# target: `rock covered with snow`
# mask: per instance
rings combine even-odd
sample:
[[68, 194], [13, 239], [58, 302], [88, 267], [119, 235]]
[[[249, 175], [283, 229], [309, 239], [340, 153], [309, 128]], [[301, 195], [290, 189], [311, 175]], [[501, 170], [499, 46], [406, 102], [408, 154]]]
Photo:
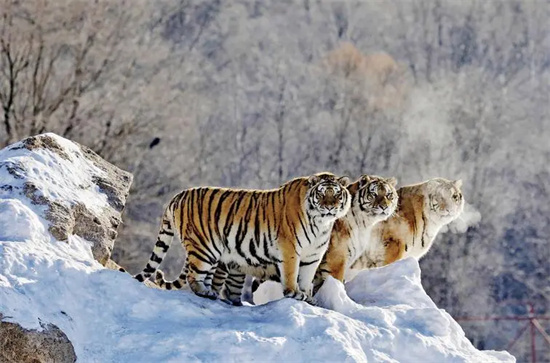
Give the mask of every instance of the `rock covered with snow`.
[[[26, 196], [24, 185], [26, 180], [17, 178], [5, 167], [19, 164], [35, 173], [32, 180], [40, 192], [34, 195], [56, 201], [74, 213], [73, 206], [79, 203], [92, 212], [100, 211], [110, 205], [109, 198], [92, 178], [97, 169], [83, 156], [73, 158], [83, 161], [71, 174], [72, 166], [54, 157], [55, 151], [14, 149], [0, 151], [0, 185], [4, 186], [0, 195], [0, 312], [6, 322], [20, 325], [22, 329], [47, 331], [47, 327], [55, 326], [63, 332], [73, 345], [78, 362], [208, 362], [215, 361], [316, 362], [320, 361], [355, 362], [515, 362], [507, 352], [477, 351], [466, 338], [460, 326], [446, 313], [435, 306], [420, 286], [420, 271], [416, 260], [405, 260], [379, 269], [361, 272], [345, 286], [330, 278], [316, 296], [323, 307], [316, 307], [290, 299], [271, 301], [259, 306], [234, 307], [222, 302], [201, 298], [188, 291], [170, 291], [148, 288], [127, 274], [105, 268], [94, 257], [90, 235], [76, 233], [77, 229], [67, 229], [67, 238], [61, 242], [48, 216], [50, 205], [34, 202]], [[75, 145], [54, 135], [50, 135], [68, 155], [79, 152]], [[277, 296], [277, 288], [262, 292], [267, 301]], [[46, 170], [39, 166], [50, 162], [52, 167]], [[28, 162], [17, 162], [17, 158], [29, 158]]]
[[[27, 138], [0, 151], [0, 198], [4, 200], [24, 195], [27, 199], [19, 198], [27, 205], [42, 206], [43, 212], [40, 217], [48, 221], [48, 230], [54, 239], [61, 241], [67, 241], [70, 235], [77, 235], [92, 243], [92, 252], [97, 261], [105, 265], [109, 259], [117, 233], [117, 228], [121, 221], [121, 215], [132, 179], [131, 174], [122, 170], [107, 162], [88, 148], [55, 135], [49, 133]], [[20, 208], [5, 202], [0, 208], [9, 209]], [[22, 233], [28, 228], [18, 228], [15, 233]], [[17, 210], [11, 210], [17, 216], [22, 216]]]
[[[39, 274], [33, 265], [25, 265], [25, 261], [20, 260], [16, 263], [3, 255], [18, 251], [25, 255], [21, 249], [33, 248], [29, 241], [35, 241], [40, 252], [40, 246], [58, 250], [57, 254], [65, 255], [67, 248], [71, 249], [76, 246], [68, 246], [76, 237], [81, 248], [86, 249], [87, 260], [94, 259], [105, 265], [114, 264], [109, 258], [111, 253], [132, 178], [131, 174], [119, 169], [102, 159], [90, 149], [53, 134], [45, 134], [27, 138], [0, 151], [0, 267], [0, 302], [8, 301], [9, 289], [18, 289], [19, 285], [32, 284], [32, 278], [20, 280], [14, 286], [10, 282], [17, 272], [26, 271], [34, 275]], [[11, 320], [10, 307], [4, 306], [0, 309], [0, 362], [74, 362], [76, 358], [73, 346], [63, 331], [53, 324], [41, 321], [33, 328], [26, 328]], [[47, 304], [48, 300], [33, 302], [39, 304]]]

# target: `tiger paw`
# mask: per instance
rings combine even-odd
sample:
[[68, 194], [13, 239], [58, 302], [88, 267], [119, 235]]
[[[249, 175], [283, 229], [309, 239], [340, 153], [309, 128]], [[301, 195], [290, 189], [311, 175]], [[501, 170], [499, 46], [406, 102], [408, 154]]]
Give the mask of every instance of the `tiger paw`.
[[238, 300], [234, 300], [234, 301], [224, 298], [220, 298], [220, 300], [227, 304], [234, 306], [243, 306], [243, 304], [240, 299]]
[[218, 294], [212, 291], [206, 290], [205, 291], [197, 292], [195, 292], [197, 296], [198, 296], [214, 300], [218, 299]]
[[307, 297], [305, 301], [311, 305], [313, 306], [317, 306], [317, 301], [313, 296], [307, 295]]
[[284, 296], [288, 298], [292, 298], [300, 301], [304, 301], [312, 305], [316, 305], [316, 301], [314, 298], [302, 291], [296, 291], [288, 290], [284, 292]]
[[243, 306], [243, 304], [241, 300], [239, 299], [237, 300], [230, 300], [229, 303], [234, 306]]

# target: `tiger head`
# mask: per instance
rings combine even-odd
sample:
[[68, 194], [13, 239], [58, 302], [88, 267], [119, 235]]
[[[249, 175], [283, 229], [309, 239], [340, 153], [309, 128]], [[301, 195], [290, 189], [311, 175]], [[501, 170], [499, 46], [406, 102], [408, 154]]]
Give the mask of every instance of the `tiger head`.
[[395, 187], [397, 182], [396, 178], [383, 178], [378, 176], [362, 175], [360, 179], [352, 184], [348, 188], [352, 195], [352, 208], [363, 215], [375, 218], [377, 223], [390, 217], [396, 209], [398, 202], [398, 196]]
[[349, 177], [337, 177], [330, 173], [325, 172], [312, 175], [308, 179], [308, 185], [309, 187], [307, 199], [307, 208], [308, 214], [312, 217], [320, 217], [328, 222], [330, 222], [342, 217], [348, 212], [351, 202], [351, 197], [346, 187], [349, 183]]
[[457, 218], [462, 213], [464, 206], [464, 199], [461, 191], [462, 181], [458, 180], [453, 181], [442, 178], [435, 178], [430, 180], [426, 183], [428, 196], [425, 201], [425, 210], [428, 210], [431, 218], [445, 221], [447, 223]]

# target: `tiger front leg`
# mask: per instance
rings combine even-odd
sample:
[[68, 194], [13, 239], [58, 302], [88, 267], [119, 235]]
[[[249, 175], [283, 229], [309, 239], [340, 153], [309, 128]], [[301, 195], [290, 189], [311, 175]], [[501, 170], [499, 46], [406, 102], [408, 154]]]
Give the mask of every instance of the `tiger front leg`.
[[300, 290], [298, 283], [298, 277], [300, 257], [293, 243], [289, 241], [283, 242], [280, 243], [281, 247], [282, 263], [279, 264], [279, 268], [281, 272], [281, 282], [284, 289], [283, 293], [285, 297], [292, 298], [302, 301], [305, 301], [311, 304], [315, 303], [311, 296], [310, 296], [305, 292]]
[[325, 263], [320, 265], [315, 275], [313, 283], [313, 295], [315, 295], [323, 285], [327, 278], [331, 276], [343, 283], [344, 281], [344, 276], [346, 263], [344, 259], [342, 261], [336, 264], [329, 265]]
[[219, 263], [215, 272], [212, 285], [213, 292], [214, 291], [222, 296], [222, 300], [235, 306], [242, 306], [241, 295], [246, 275], [237, 270], [228, 268], [226, 264], [222, 263]]
[[300, 261], [300, 264], [298, 278], [298, 285], [301, 290], [311, 295], [313, 286], [312, 283], [316, 272], [319, 265], [319, 259], [312, 261]]
[[303, 259], [299, 264], [298, 285], [301, 291], [303, 291], [310, 297], [308, 301], [311, 305], [316, 305], [316, 301], [313, 297], [313, 281], [315, 277], [316, 273], [321, 262], [322, 254], [312, 254]]

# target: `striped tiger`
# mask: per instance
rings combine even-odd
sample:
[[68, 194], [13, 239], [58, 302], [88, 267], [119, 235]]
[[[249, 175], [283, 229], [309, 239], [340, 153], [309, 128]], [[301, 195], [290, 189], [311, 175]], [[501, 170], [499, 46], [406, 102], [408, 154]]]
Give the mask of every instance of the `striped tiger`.
[[[315, 271], [326, 248], [334, 221], [348, 211], [350, 204], [350, 195], [346, 188], [350, 179], [325, 172], [306, 177], [295, 178], [277, 189], [267, 190], [242, 190], [208, 187], [194, 188], [182, 191], [172, 199], [165, 211], [156, 244], [149, 261], [144, 270], [134, 277], [140, 281], [144, 281], [157, 271], [156, 282], [165, 289], [180, 288], [187, 284], [195, 294], [212, 299], [218, 298], [218, 290], [212, 287], [213, 276], [218, 266], [229, 266], [236, 269], [242, 274], [246, 273], [261, 277], [278, 276], [285, 289], [285, 296], [314, 303], [309, 293]], [[179, 278], [171, 282], [165, 281], [162, 272], [157, 270], [169, 247], [176, 230], [186, 251], [186, 260]], [[235, 305], [240, 305], [240, 300], [234, 300]]]
[[442, 227], [459, 217], [463, 210], [464, 200], [461, 190], [462, 180], [453, 181], [442, 178], [435, 178], [421, 183], [402, 187], [398, 189], [399, 201], [396, 212], [392, 217], [374, 226], [371, 232], [368, 247], [361, 257], [356, 261], [352, 268], [359, 269], [383, 266], [409, 256], [419, 259], [425, 255], [431, 247], [437, 234]]
[[345, 272], [363, 253], [367, 247], [370, 233], [373, 227], [378, 223], [388, 219], [396, 210], [398, 198], [395, 187], [398, 181], [394, 178], [384, 178], [376, 176], [363, 175], [360, 179], [347, 187], [351, 195], [351, 207], [347, 214], [335, 222], [331, 235], [329, 246], [316, 273], [314, 281], [314, 294], [318, 290], [329, 274], [343, 282]]

